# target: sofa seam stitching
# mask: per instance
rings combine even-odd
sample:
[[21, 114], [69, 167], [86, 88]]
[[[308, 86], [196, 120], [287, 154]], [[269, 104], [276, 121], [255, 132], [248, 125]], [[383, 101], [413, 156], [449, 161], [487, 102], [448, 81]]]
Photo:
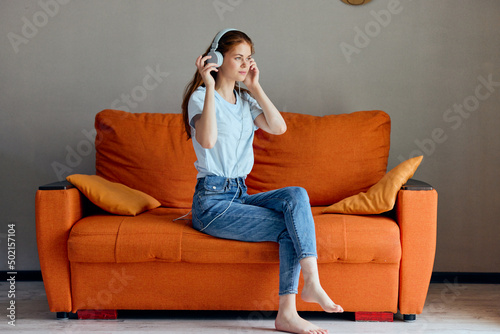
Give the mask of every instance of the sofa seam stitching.
[[117, 253], [118, 237], [119, 237], [121, 228], [124, 221], [127, 217], [123, 217], [123, 218], [120, 222], [120, 224], [118, 228], [118, 230], [116, 234], [115, 242], [114, 253], [115, 263], [118, 263], [117, 258]]

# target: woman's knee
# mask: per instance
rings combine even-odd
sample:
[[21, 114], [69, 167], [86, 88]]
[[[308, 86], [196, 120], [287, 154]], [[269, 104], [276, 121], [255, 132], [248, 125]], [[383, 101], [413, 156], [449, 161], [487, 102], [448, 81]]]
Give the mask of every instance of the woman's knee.
[[298, 202], [305, 202], [309, 203], [309, 197], [307, 192], [305, 188], [296, 186], [292, 186], [286, 188], [288, 191], [291, 198]]

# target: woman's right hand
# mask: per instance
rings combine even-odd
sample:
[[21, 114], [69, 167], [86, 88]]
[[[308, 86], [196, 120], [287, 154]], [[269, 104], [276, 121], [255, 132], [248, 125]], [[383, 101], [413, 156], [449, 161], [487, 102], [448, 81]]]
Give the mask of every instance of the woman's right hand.
[[207, 60], [211, 58], [211, 56], [207, 56], [203, 57], [201, 54], [196, 60], [196, 64], [198, 71], [200, 74], [206, 87], [210, 86], [213, 87], [215, 86], [215, 81], [211, 74], [212, 71], [218, 72], [217, 65], [216, 63], [210, 63], [206, 62]]

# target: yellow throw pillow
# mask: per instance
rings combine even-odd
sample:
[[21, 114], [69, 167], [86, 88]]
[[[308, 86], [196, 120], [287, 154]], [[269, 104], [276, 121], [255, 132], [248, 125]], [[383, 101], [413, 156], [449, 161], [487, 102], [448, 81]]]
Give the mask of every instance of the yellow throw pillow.
[[123, 215], [130, 215], [134, 216], [147, 210], [159, 207], [162, 204], [154, 198], [142, 192], [128, 187], [122, 184], [109, 181], [97, 175], [91, 175], [75, 174], [67, 177], [66, 179], [81, 191], [90, 201], [104, 210], [114, 214]]
[[363, 192], [346, 198], [322, 210], [323, 213], [367, 214], [377, 214], [391, 210], [394, 206], [398, 192], [403, 185], [412, 177], [422, 160], [424, 156], [419, 156], [407, 160], [401, 163], [389, 172], [378, 182], [370, 188], [367, 192]]

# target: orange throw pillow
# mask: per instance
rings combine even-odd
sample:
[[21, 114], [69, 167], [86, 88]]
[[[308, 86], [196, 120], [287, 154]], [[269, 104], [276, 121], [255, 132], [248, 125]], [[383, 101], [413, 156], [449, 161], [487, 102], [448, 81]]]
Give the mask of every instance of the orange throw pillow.
[[123, 215], [130, 215], [134, 216], [147, 210], [159, 207], [162, 204], [154, 198], [140, 191], [128, 187], [122, 184], [109, 181], [97, 175], [91, 175], [75, 174], [67, 177], [66, 179], [81, 191], [90, 201], [104, 210], [114, 214]]
[[367, 192], [363, 192], [346, 198], [322, 210], [323, 213], [334, 213], [357, 214], [367, 215], [372, 214], [377, 214], [391, 210], [394, 206], [398, 192], [403, 185], [412, 177], [422, 160], [424, 156], [419, 156], [405, 161], [401, 163], [389, 172], [378, 182], [370, 188]]

